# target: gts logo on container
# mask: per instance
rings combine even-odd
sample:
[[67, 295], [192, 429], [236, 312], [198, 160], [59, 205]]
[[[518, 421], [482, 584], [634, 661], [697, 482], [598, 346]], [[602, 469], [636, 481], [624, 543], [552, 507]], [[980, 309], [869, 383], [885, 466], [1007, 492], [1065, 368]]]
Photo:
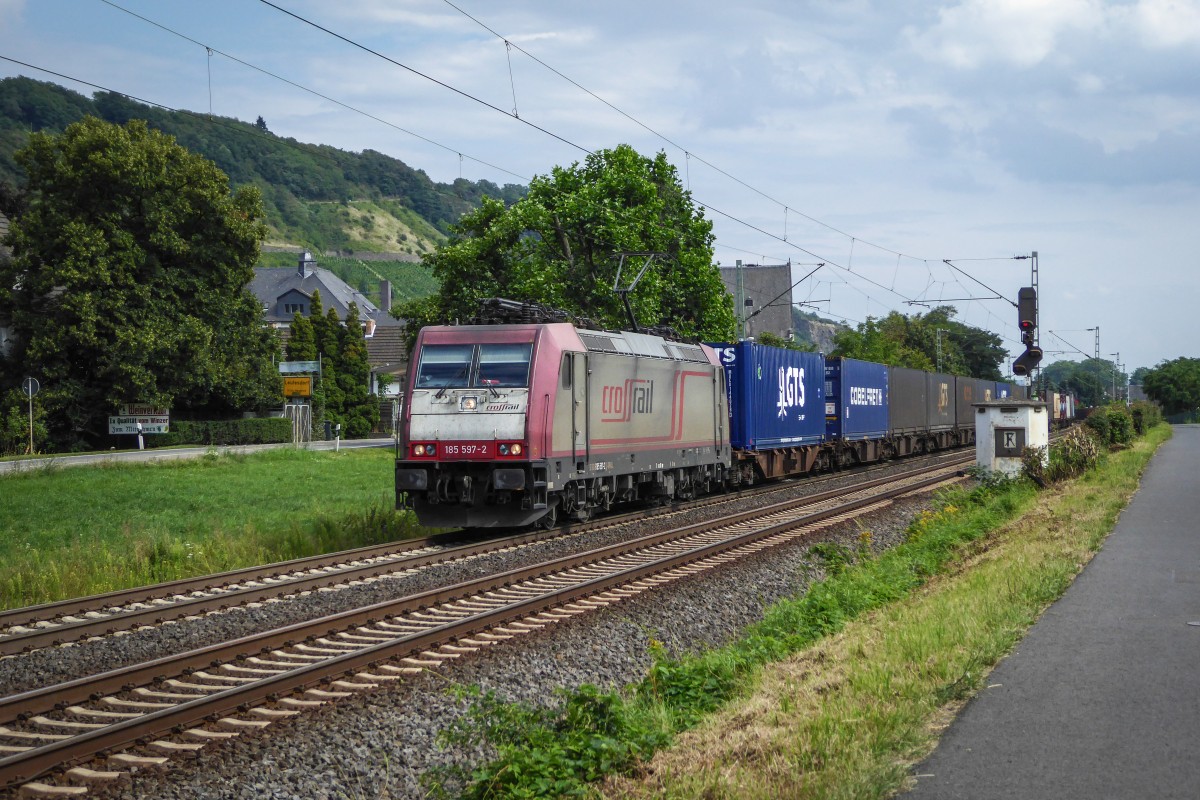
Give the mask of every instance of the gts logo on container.
[[778, 372], [778, 392], [777, 409], [779, 418], [784, 418], [792, 408], [805, 406], [804, 368], [794, 367], [779, 367]]
[[653, 381], [644, 379], [626, 379], [622, 385], [611, 385], [603, 386], [601, 392], [601, 421], [607, 422], [618, 421], [628, 421], [633, 414], [653, 414], [654, 385]]

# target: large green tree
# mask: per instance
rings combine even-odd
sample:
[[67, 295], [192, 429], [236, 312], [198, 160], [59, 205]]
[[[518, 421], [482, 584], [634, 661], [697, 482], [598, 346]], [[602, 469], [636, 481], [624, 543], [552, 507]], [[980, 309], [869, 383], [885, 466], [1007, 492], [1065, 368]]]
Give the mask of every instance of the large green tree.
[[341, 345], [337, 379], [343, 395], [343, 406], [347, 436], [354, 438], [366, 437], [378, 424], [380, 415], [378, 397], [370, 392], [370, 366], [367, 346], [363, 336], [363, 327], [356, 302], [348, 305], [347, 317], [341, 331]]
[[894, 311], [880, 319], [870, 318], [853, 329], [844, 330], [835, 335], [835, 355], [918, 369], [931, 370], [939, 369], [946, 373], [1000, 381], [1002, 376], [999, 366], [1008, 356], [998, 335], [955, 321], [956, 309], [951, 306], [940, 306], [923, 315], [907, 316]]
[[1183, 357], [1168, 361], [1164, 361], [1144, 375], [1142, 386], [1148, 397], [1160, 404], [1165, 414], [1173, 414], [1200, 409], [1200, 359]]
[[1058, 361], [1041, 368], [1042, 379], [1050, 390], [1068, 393], [1076, 396], [1082, 406], [1091, 407], [1103, 405], [1111, 399], [1114, 385], [1119, 389], [1124, 385], [1124, 375], [1116, 370], [1115, 362], [1104, 359], [1087, 358], [1080, 362], [1068, 361]]
[[178, 416], [217, 415], [276, 404], [281, 386], [271, 360], [278, 341], [263, 325], [260, 304], [247, 290], [264, 230], [258, 191], [250, 186], [231, 193], [227, 177], [215, 165], [137, 120], [120, 127], [87, 117], [59, 134], [33, 134], [17, 157], [28, 178], [27, 207], [11, 225], [12, 260], [0, 266], [0, 315], [10, 315], [17, 347], [0, 366], [7, 380], [26, 373], [40, 378], [52, 445], [61, 448], [100, 441], [107, 433], [106, 417], [130, 401], [171, 407]]
[[[477, 311], [480, 298], [497, 297], [548, 304], [608, 327], [630, 326], [615, 287], [622, 252], [654, 252], [664, 254], [652, 263], [629, 298], [639, 326], [666, 324], [685, 336], [721, 340], [733, 335], [733, 308], [712, 258], [712, 224], [694, 204], [664, 153], [648, 159], [626, 144], [589, 155], [583, 162], [553, 169], [550, 175], [534, 177], [527, 197], [508, 207], [498, 200], [484, 199], [480, 209], [461, 218], [448, 242], [425, 260], [441, 283], [441, 293], [426, 300], [408, 304], [397, 314], [408, 319], [412, 336], [421, 325], [471, 318]], [[619, 282], [625, 287], [638, 274], [646, 259], [634, 256], [626, 263]]]

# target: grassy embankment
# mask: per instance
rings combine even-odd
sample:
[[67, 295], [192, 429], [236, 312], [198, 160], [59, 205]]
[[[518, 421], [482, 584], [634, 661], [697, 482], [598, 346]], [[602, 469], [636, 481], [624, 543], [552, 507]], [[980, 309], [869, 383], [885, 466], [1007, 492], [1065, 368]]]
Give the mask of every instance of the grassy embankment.
[[[606, 797], [705, 798], [884, 798], [903, 786], [909, 767], [931, 751], [940, 730], [991, 669], [1093, 556], [1137, 487], [1142, 470], [1171, 429], [1160, 425], [1130, 449], [1108, 455], [1097, 468], [1077, 479], [1038, 493], [1028, 481], [950, 493], [937, 512], [928, 512], [914, 523], [907, 542], [877, 557], [847, 564], [844, 554], [824, 562], [828, 576], [802, 597], [781, 603], [732, 646], [678, 661], [656, 651], [656, 665], [644, 682], [608, 695], [586, 687], [551, 708], [531, 708], [484, 697], [451, 741], [491, 741], [499, 758], [475, 771], [465, 797], [487, 798], [601, 794]], [[622, 772], [635, 775], [590, 785], [586, 782]]]
[[388, 448], [366, 448], [336, 452], [283, 449], [247, 456], [205, 456], [198, 459], [151, 463], [40, 469], [0, 476], [0, 607], [10, 608], [339, 550], [420, 534], [408, 515], [394, 512], [393, 451]]

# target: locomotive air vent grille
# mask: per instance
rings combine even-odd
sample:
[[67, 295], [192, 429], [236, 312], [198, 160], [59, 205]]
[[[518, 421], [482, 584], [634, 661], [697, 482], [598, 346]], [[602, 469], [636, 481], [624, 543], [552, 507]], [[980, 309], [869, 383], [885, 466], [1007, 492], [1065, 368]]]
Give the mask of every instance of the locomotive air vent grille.
[[589, 351], [618, 352], [618, 349], [610, 338], [594, 334], [585, 333], [580, 331], [578, 335]]
[[667, 347], [680, 359], [688, 362], [703, 363], [707, 363], [708, 359], [705, 356], [703, 350], [699, 347], [694, 345], [678, 344], [672, 344]]

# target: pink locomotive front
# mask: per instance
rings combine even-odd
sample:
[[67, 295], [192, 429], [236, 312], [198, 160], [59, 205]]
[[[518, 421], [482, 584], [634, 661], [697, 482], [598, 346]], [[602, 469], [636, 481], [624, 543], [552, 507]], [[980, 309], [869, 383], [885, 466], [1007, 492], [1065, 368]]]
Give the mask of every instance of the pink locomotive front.
[[567, 323], [433, 327], [420, 332], [409, 377], [396, 472], [398, 504], [413, 509], [425, 525], [486, 527], [552, 523], [564, 515], [580, 520], [615, 503], [647, 496], [686, 496], [720, 476], [729, 459], [727, 424], [720, 374], [711, 349], [640, 334], [578, 330]]

